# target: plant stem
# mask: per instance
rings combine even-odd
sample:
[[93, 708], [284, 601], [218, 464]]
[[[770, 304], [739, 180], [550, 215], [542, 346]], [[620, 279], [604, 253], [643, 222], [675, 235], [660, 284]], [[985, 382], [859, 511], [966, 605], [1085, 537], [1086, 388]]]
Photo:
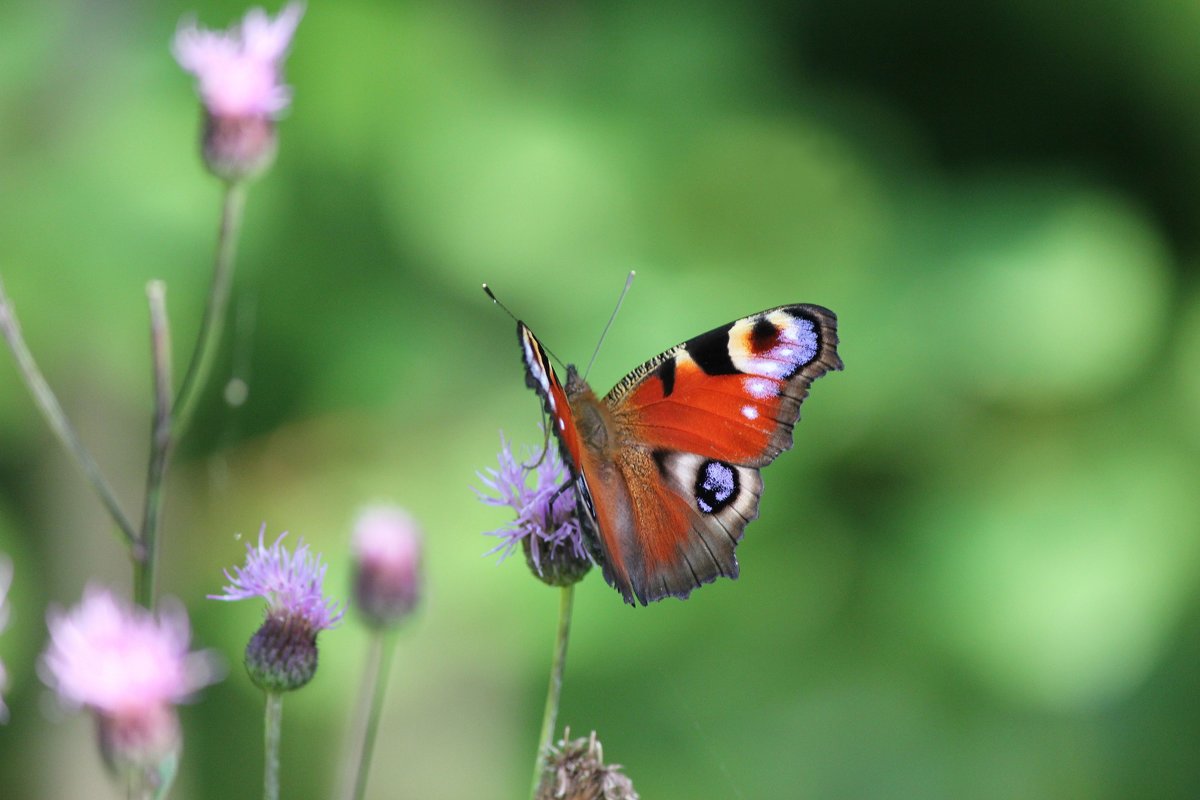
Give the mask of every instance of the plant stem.
[[358, 714], [358, 723], [363, 729], [356, 772], [346, 797], [355, 800], [361, 800], [364, 796], [380, 718], [390, 674], [390, 667], [394, 653], [394, 638], [381, 630], [376, 630], [372, 633]]
[[24, 340], [14, 311], [0, 282], [0, 330], [13, 353], [21, 376], [47, 422], [66, 450], [72, 456], [99, 497], [131, 548], [137, 548], [138, 536], [132, 523], [122, 510], [116, 496], [65, 414], [59, 402], [43, 376]]
[[555, 648], [552, 662], [550, 679], [535, 764], [530, 797], [535, 800], [545, 770], [547, 754], [555, 731], [565, 668], [565, 662], [570, 631], [573, 600], [574, 584], [561, 588], [559, 618]]
[[171, 346], [165, 299], [165, 285], [160, 281], [152, 281], [146, 286], [150, 312], [152, 357], [155, 399], [140, 545], [134, 548], [134, 600], [147, 609], [153, 609], [155, 600], [155, 584], [157, 535], [162, 513], [164, 481], [167, 469], [171, 443]]
[[212, 283], [195, 348], [172, 408], [176, 438], [181, 437], [190, 423], [201, 391], [206, 383], [222, 334], [234, 270], [238, 233], [242, 220], [246, 190], [244, 183], [231, 183], [226, 185], [216, 251]]
[[264, 735], [265, 756], [264, 761], [264, 800], [278, 800], [279, 794], [280, 743], [283, 703], [283, 693], [268, 691], [265, 694], [265, 712]]

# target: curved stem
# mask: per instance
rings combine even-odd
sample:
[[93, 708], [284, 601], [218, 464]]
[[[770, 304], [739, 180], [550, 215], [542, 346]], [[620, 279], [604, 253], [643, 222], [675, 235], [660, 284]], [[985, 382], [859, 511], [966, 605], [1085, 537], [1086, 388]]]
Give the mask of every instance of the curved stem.
[[24, 340], [14, 311], [0, 282], [0, 330], [14, 355], [21, 376], [47, 422], [66, 450], [72, 456], [99, 497], [131, 548], [136, 550], [138, 546], [138, 535], [132, 523], [122, 510], [116, 496], [65, 414], [58, 400], [46, 381]]
[[565, 669], [565, 662], [569, 637], [573, 602], [574, 583], [561, 589], [559, 618], [555, 648], [552, 662], [550, 678], [534, 770], [530, 797], [536, 800], [538, 789], [545, 771], [547, 755], [556, 726], [562, 686]]
[[206, 382], [221, 338], [232, 283], [238, 234], [243, 214], [246, 189], [243, 183], [229, 183], [225, 190], [214, 267], [213, 280], [195, 348], [172, 408], [176, 438], [181, 437], [191, 421], [200, 393]]
[[354, 800], [361, 800], [364, 796], [380, 718], [390, 674], [390, 667], [394, 653], [394, 638], [381, 631], [373, 631], [367, 663], [364, 672], [363, 694], [358, 717], [363, 730], [358, 761], [352, 789], [348, 797]]
[[171, 444], [171, 355], [170, 336], [165, 301], [165, 285], [160, 281], [152, 281], [146, 286], [150, 310], [152, 354], [155, 404], [141, 534], [141, 547], [134, 550], [134, 600], [147, 609], [154, 608], [157, 535], [162, 513], [163, 487]]
[[283, 693], [267, 691], [265, 697], [264, 748], [264, 800], [279, 800], [279, 791], [280, 740], [281, 734], [283, 698]]

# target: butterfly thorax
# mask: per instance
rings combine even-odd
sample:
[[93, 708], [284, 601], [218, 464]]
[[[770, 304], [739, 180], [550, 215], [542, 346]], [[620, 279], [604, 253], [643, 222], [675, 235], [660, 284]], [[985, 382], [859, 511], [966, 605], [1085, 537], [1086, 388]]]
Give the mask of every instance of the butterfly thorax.
[[576, 428], [581, 442], [593, 452], [602, 453], [609, 449], [612, 421], [608, 409], [602, 404], [586, 381], [578, 373], [574, 365], [568, 365], [565, 392], [571, 408]]

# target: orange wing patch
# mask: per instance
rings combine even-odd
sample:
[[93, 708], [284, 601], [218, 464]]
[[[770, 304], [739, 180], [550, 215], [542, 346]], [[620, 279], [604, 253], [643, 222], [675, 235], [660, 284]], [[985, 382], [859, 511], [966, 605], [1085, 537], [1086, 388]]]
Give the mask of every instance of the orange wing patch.
[[634, 438], [649, 446], [689, 452], [737, 464], [762, 467], [792, 445], [792, 429], [799, 416], [799, 407], [814, 379], [843, 365], [837, 353], [836, 316], [818, 305], [781, 306], [747, 317], [694, 338], [643, 365], [615, 387], [606, 399], [634, 434]]

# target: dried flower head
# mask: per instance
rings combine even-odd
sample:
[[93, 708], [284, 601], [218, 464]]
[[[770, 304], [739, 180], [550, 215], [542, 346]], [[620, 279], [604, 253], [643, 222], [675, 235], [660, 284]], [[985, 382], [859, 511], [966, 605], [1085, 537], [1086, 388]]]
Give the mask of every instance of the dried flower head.
[[304, 10], [303, 4], [294, 2], [285, 6], [273, 20], [260, 8], [251, 9], [240, 23], [223, 32], [201, 29], [191, 17], [181, 23], [172, 42], [172, 52], [183, 69], [195, 76], [205, 113], [203, 148], [206, 163], [215, 174], [228, 181], [252, 177], [266, 168], [274, 158], [276, 146], [275, 119], [291, 102], [291, 89], [282, 83], [282, 64]]
[[586, 738], [569, 740], [569, 727], [557, 745], [551, 746], [548, 755], [545, 773], [534, 800], [638, 800], [638, 796], [629, 778], [621, 772], [621, 766], [616, 764], [607, 765], [603, 763], [602, 747], [594, 731]]
[[[7, 594], [11, 585], [12, 575], [12, 565], [10, 560], [0, 555], [0, 633], [6, 627], [9, 616], [9, 607], [7, 601]], [[7, 688], [7, 675], [3, 663], [0, 661], [0, 722], [8, 722], [8, 709], [4, 703], [2, 694]]]
[[38, 668], [44, 682], [54, 689], [64, 703], [92, 711], [99, 723], [101, 750], [110, 766], [117, 769], [125, 765], [152, 766], [178, 754], [179, 730], [174, 705], [191, 698], [197, 690], [217, 680], [220, 674], [212, 655], [189, 652], [190, 626], [183, 606], [167, 597], [155, 614], [120, 600], [103, 587], [88, 586], [79, 605], [67, 612], [52, 608], [47, 615], [50, 642]]
[[261, 597], [267, 601], [266, 620], [249, 642], [246, 652], [246, 667], [256, 685], [273, 692], [299, 688], [311, 679], [317, 667], [316, 637], [319, 632], [336, 626], [344, 615], [335, 602], [324, 597], [322, 586], [327, 567], [301, 540], [292, 554], [281, 544], [287, 532], [280, 535], [270, 547], [265, 546], [265, 522], [260, 531], [257, 545], [247, 544], [246, 564], [225, 573], [228, 584], [220, 595], [209, 595], [210, 599], [232, 601]]
[[371, 626], [382, 627], [394, 624], [407, 615], [417, 603], [420, 587], [421, 535], [417, 522], [402, 508], [380, 505], [370, 507], [361, 512], [355, 524], [352, 545], [355, 561], [355, 595], [358, 608]]
[[503, 540], [487, 553], [501, 552], [501, 560], [508, 557], [519, 544], [524, 550], [527, 562], [535, 575], [548, 584], [557, 586], [570, 585], [581, 579], [593, 564], [587, 547], [577, 506], [577, 496], [572, 477], [556, 447], [549, 446], [542, 454], [526, 449], [525, 455], [528, 466], [515, 456], [509, 443], [501, 436], [502, 448], [498, 457], [498, 468], [490, 468], [476, 474], [488, 493], [475, 489], [478, 498], [487, 505], [510, 507], [517, 517], [502, 528], [485, 533]]

